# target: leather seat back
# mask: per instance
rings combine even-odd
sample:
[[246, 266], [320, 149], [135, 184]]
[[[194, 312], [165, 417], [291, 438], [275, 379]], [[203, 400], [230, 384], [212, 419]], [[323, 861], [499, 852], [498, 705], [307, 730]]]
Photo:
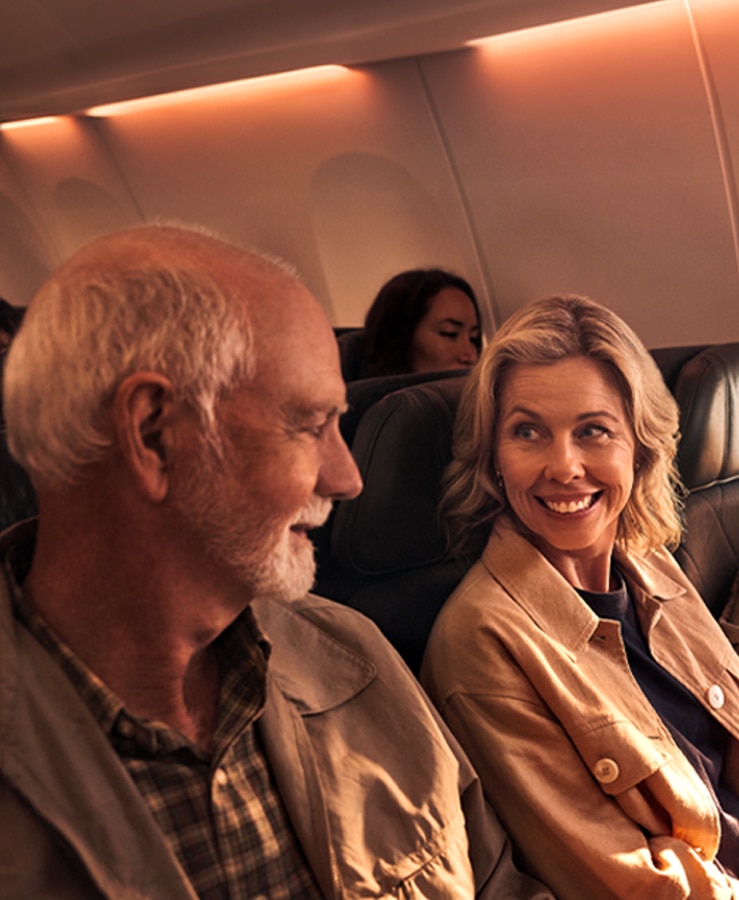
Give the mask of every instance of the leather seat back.
[[684, 509], [685, 532], [676, 557], [701, 594], [714, 615], [719, 616], [726, 603], [739, 565], [739, 342], [706, 347], [683, 365], [675, 382], [674, 393], [681, 410], [680, 423], [682, 437], [678, 457], [678, 465], [688, 492]]

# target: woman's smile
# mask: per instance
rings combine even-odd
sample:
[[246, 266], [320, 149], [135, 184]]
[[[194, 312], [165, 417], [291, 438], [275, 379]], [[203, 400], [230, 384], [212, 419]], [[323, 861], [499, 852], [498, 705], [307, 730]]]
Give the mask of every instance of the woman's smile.
[[537, 500], [549, 511], [557, 514], [567, 516], [587, 511], [596, 503], [602, 492], [594, 492], [578, 498], [557, 498], [537, 497]]

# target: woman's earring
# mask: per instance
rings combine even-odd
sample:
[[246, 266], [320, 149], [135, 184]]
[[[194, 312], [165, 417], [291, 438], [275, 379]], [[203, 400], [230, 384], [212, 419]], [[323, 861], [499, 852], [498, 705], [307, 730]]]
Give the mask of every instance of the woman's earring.
[[502, 475], [500, 471], [496, 471], [496, 479], [498, 486], [501, 490], [504, 490], [504, 484]]

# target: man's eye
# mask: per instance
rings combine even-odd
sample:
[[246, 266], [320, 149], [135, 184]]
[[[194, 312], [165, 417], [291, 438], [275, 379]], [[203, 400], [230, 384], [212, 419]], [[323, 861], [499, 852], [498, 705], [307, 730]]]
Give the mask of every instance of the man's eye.
[[439, 334], [443, 337], [450, 340], [456, 340], [458, 336], [457, 332], [444, 331], [440, 331]]
[[325, 422], [317, 425], [306, 426], [303, 430], [304, 432], [309, 434], [314, 437], [319, 438], [323, 435], [328, 423]]

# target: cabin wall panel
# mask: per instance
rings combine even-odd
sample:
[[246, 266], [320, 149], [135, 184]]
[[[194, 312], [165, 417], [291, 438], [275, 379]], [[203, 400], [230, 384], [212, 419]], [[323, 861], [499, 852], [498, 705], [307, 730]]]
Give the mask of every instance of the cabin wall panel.
[[41, 282], [50, 274], [55, 262], [54, 254], [31, 203], [21, 188], [6, 158], [0, 150], [0, 296], [15, 305], [25, 305]]
[[101, 125], [103, 136], [122, 169], [146, 219], [165, 217], [201, 223], [242, 244], [275, 253], [297, 265], [336, 325], [357, 325], [381, 283], [401, 269], [421, 265], [444, 265], [464, 273], [485, 297], [464, 211], [414, 61], [399, 61], [364, 68], [325, 73], [324, 80], [271, 81], [178, 104], [110, 118]]
[[734, 224], [734, 240], [739, 254], [739, 205], [737, 184], [739, 177], [739, 55], [736, 50], [739, 43], [739, 5], [733, 0], [693, 0], [690, 6], [696, 29], [696, 35], [705, 65], [707, 86], [714, 104], [716, 139], [721, 151], [724, 155], [727, 201], [732, 213]]
[[[670, 1], [492, 39], [474, 50], [427, 58], [422, 65], [442, 124], [502, 319], [532, 297], [563, 290], [589, 294], [618, 310], [651, 345], [735, 339], [739, 336], [739, 288], [728, 203], [702, 78], [684, 4]], [[736, 85], [737, 59], [730, 66]]]
[[[3, 135], [1, 160], [13, 175], [18, 194], [24, 198], [28, 228], [34, 231], [32, 255], [39, 257], [37, 264], [28, 268], [23, 277], [23, 291], [11, 288], [7, 300], [25, 305], [45, 277], [77, 248], [96, 236], [140, 222], [141, 217], [119, 173], [89, 122], [66, 116], [31, 128], [10, 131]], [[0, 243], [0, 267], [8, 266], [12, 272], [18, 265], [17, 249], [11, 240]]]
[[157, 218], [199, 223], [241, 243], [281, 255], [297, 265], [336, 325], [357, 325], [380, 284], [403, 267], [444, 264], [469, 278], [479, 293], [488, 330], [532, 297], [558, 290], [588, 293], [623, 313], [650, 345], [739, 339], [736, 178], [739, 171], [739, 6], [727, 0], [690, 0], [700, 55], [683, 0], [661, 2], [490, 39], [480, 47], [347, 69], [337, 67], [294, 78], [262, 80], [161, 102], [108, 118], [70, 119], [0, 135], [0, 295], [23, 304], [55, 265], [94, 235]]

